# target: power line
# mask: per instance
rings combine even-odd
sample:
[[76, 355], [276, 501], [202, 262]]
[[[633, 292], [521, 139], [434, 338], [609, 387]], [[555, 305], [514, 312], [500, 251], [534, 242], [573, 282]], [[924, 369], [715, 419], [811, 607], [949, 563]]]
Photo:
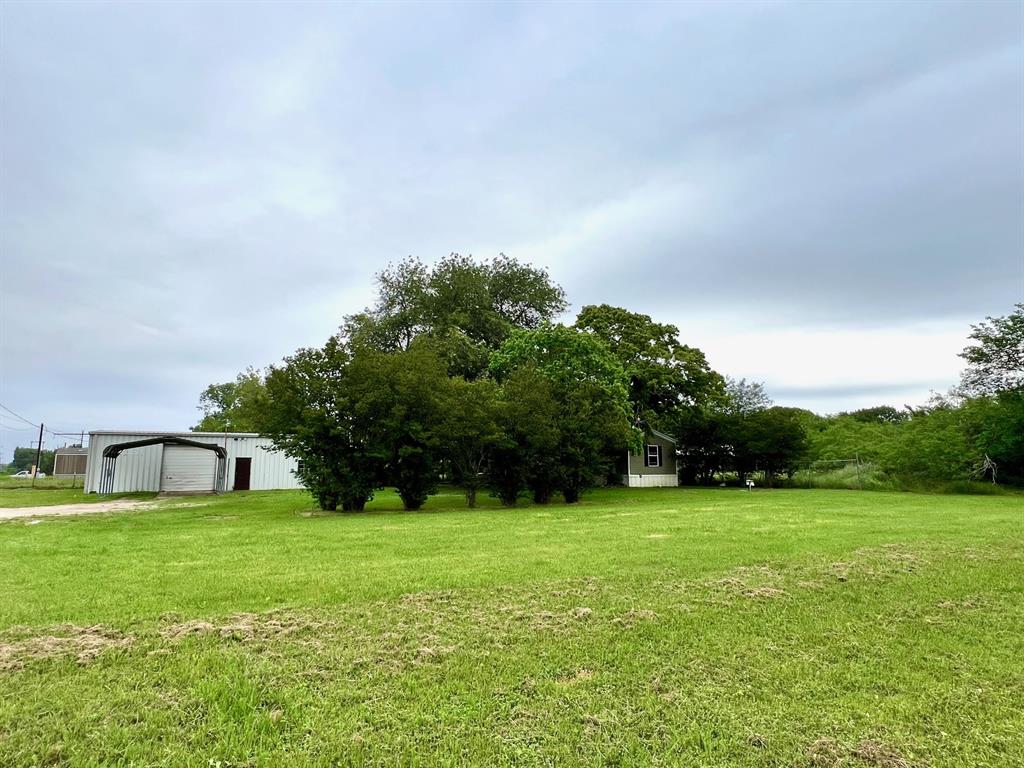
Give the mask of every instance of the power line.
[[35, 430], [31, 427], [20, 427], [22, 426], [14, 427], [10, 426], [0, 421], [0, 429], [10, 432], [31, 432]]
[[0, 413], [0, 426], [5, 426], [14, 429], [22, 428], [26, 429], [30, 429], [33, 427], [26, 426], [24, 422], [16, 421], [6, 413]]
[[[0, 403], [0, 408], [17, 418], [22, 422], [29, 425], [32, 429], [39, 429], [42, 425], [32, 422], [11, 409], [2, 403]], [[43, 431], [54, 437], [65, 437], [78, 436], [82, 434], [84, 430], [80, 430], [73, 432], [57, 432], [53, 430], [42, 427]], [[9, 427], [0, 423], [0, 426], [10, 431], [30, 431], [26, 428], [17, 428]]]
[[17, 418], [35, 428], [39, 428], [40, 425], [30, 421], [6, 406], [2, 403], [0, 403], [0, 407]]

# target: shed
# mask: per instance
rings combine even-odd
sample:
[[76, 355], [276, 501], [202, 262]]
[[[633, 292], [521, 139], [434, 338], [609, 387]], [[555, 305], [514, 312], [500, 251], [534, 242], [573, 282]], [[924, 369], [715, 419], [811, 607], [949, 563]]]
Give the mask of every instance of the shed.
[[85, 475], [87, 464], [87, 449], [77, 446], [58, 448], [55, 453], [53, 476], [58, 477], [73, 477]]
[[624, 461], [618, 462], [623, 485], [630, 487], [678, 487], [677, 442], [674, 437], [653, 429], [648, 429], [645, 433], [642, 453], [627, 452]]

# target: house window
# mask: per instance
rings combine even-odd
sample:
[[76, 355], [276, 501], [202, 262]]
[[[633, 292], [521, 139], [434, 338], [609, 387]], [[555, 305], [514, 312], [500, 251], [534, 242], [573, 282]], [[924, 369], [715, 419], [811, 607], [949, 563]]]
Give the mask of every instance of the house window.
[[662, 467], [662, 446], [655, 444], [646, 444], [645, 461], [645, 466], [650, 467]]
[[296, 474], [300, 475], [304, 472], [305, 465], [304, 461], [300, 459], [297, 463]]

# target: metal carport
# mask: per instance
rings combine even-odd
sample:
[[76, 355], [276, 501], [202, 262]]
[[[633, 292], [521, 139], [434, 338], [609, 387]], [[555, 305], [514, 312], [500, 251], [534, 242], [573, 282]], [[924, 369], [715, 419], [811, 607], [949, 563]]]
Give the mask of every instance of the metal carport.
[[124, 442], [108, 446], [104, 449], [102, 456], [102, 465], [99, 484], [97, 492], [101, 494], [113, 492], [117, 458], [123, 451], [155, 445], [188, 447], [213, 451], [217, 457], [214, 486], [211, 490], [216, 493], [224, 490], [225, 479], [226, 451], [222, 446], [171, 436], [162, 436], [140, 440]]

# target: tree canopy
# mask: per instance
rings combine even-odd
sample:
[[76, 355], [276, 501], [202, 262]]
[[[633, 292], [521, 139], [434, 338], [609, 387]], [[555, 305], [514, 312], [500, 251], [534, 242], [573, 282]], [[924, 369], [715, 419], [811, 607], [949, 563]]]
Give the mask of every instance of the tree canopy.
[[969, 364], [962, 375], [961, 388], [966, 395], [993, 395], [1000, 392], [1024, 390], [1024, 303], [1015, 305], [1014, 312], [1002, 317], [989, 317], [983, 322], [973, 326], [969, 338], [977, 342], [966, 347], [959, 355]]
[[210, 385], [201, 393], [198, 406], [203, 415], [201, 421], [191, 429], [197, 432], [256, 432], [262, 412], [267, 407], [265, 381], [262, 373], [254, 368], [250, 367], [237, 376], [235, 381]]
[[679, 329], [674, 325], [657, 323], [649, 316], [606, 304], [584, 306], [576, 320], [576, 327], [600, 338], [620, 363], [628, 379], [628, 393], [636, 423], [664, 428], [675, 411], [680, 407], [704, 404], [723, 396], [723, 378], [711, 369], [702, 351], [679, 342]]
[[547, 380], [556, 405], [554, 431], [557, 436], [556, 448], [542, 455], [535, 455], [527, 484], [533, 492], [535, 501], [547, 501], [553, 489], [561, 490], [567, 502], [576, 501], [582, 492], [600, 482], [608, 474], [613, 454], [639, 444], [640, 435], [632, 426], [627, 375], [617, 358], [598, 336], [587, 331], [559, 325], [546, 325], [536, 329], [513, 331], [505, 342], [491, 357], [491, 372], [500, 382], [508, 379], [514, 372], [523, 371]]
[[460, 484], [471, 507], [485, 488], [510, 507], [527, 493], [539, 504], [559, 493], [570, 503], [610, 478], [614, 462], [627, 448], [638, 452], [645, 429], [667, 430], [677, 438], [679, 476], [683, 483], [741, 482], [754, 472], [768, 485], [790, 481], [801, 468], [857, 466], [889, 477], [931, 482], [977, 478], [1024, 481], [1024, 304], [1006, 317], [990, 318], [972, 328], [961, 388], [918, 409], [877, 406], [826, 416], [774, 405], [761, 382], [721, 377], [698, 349], [682, 343], [677, 326], [610, 305], [585, 305], [571, 327], [552, 322], [567, 307], [564, 292], [541, 270], [504, 256], [480, 262], [454, 253], [431, 266], [411, 257], [379, 273], [377, 301], [362, 313], [347, 316], [339, 332], [319, 348], [302, 348], [264, 372], [249, 367], [230, 382], [210, 385], [200, 396], [200, 431], [258, 431], [299, 462], [299, 475], [323, 509], [361, 510], [379, 487], [395, 487], [408, 510], [419, 509], [443, 479]]
[[357, 345], [371, 347], [387, 353], [408, 349], [417, 337], [428, 336], [434, 340], [436, 351], [448, 366], [449, 373], [474, 379], [486, 373], [489, 353], [500, 345], [513, 329], [537, 327], [554, 319], [567, 305], [563, 289], [553, 282], [546, 271], [520, 262], [504, 255], [482, 261], [453, 253], [430, 267], [412, 256], [377, 274], [378, 295], [376, 303], [362, 312], [346, 317], [342, 332]]

